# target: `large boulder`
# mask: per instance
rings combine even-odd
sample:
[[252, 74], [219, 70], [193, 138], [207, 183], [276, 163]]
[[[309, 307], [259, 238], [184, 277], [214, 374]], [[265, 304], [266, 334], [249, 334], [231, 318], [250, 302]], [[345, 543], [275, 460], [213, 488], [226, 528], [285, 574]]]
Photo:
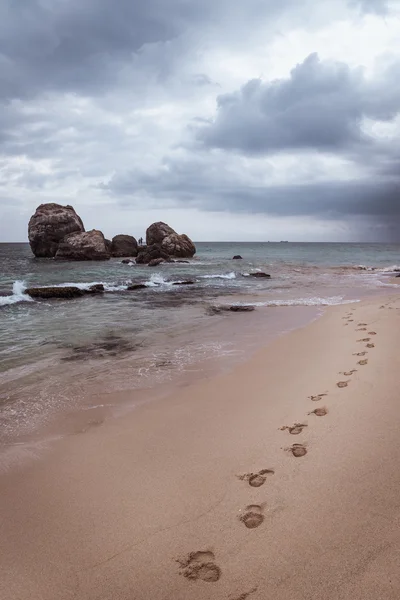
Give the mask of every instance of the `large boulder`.
[[67, 260], [107, 260], [110, 258], [110, 254], [107, 248], [106, 241], [102, 232], [97, 230], [92, 230], [88, 232], [73, 233], [66, 236], [64, 238], [60, 243], [54, 259]]
[[63, 206], [55, 203], [41, 204], [36, 210], [35, 214], [30, 219], [28, 227], [28, 238], [33, 254], [37, 257], [45, 257], [50, 258], [55, 256], [60, 242], [66, 235], [78, 232], [84, 232], [85, 230], [82, 220], [77, 214], [72, 206]]
[[154, 260], [158, 259], [169, 260], [169, 256], [162, 248], [160, 244], [154, 244], [150, 245], [141, 247], [139, 245], [136, 261], [137, 264], [147, 264]]
[[162, 249], [167, 255], [182, 258], [192, 257], [196, 252], [196, 247], [190, 238], [184, 234], [181, 235], [176, 233], [170, 226], [162, 222], [158, 222], [153, 224], [146, 230], [146, 242], [148, 246], [155, 245], [155, 244], [160, 245]]
[[116, 236], [112, 239], [111, 250], [111, 255], [114, 257], [136, 257], [138, 252], [138, 244], [136, 240], [133, 236], [121, 234]]
[[146, 245], [150, 246], [154, 244], [161, 244], [164, 238], [172, 234], [176, 233], [170, 226], [165, 223], [161, 222], [156, 222], [149, 226], [146, 232]]

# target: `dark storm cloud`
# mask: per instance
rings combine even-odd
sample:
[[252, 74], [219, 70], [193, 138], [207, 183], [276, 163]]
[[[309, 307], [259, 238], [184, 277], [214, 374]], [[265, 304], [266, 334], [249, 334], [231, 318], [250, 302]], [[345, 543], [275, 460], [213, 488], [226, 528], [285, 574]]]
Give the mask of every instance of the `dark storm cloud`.
[[399, 65], [394, 66], [377, 81], [368, 81], [361, 70], [339, 62], [323, 61], [314, 52], [292, 70], [289, 78], [265, 83], [258, 79], [248, 81], [240, 90], [219, 96], [217, 100], [217, 113], [214, 121], [198, 130], [198, 138], [208, 146], [242, 151], [246, 153], [266, 153], [284, 150], [305, 149], [336, 151], [360, 143], [368, 144], [370, 139], [362, 130], [362, 118], [384, 121], [393, 120], [400, 110], [400, 100]]
[[147, 173], [139, 169], [115, 175], [108, 185], [103, 186], [104, 190], [118, 197], [122, 205], [129, 206], [137, 202], [142, 203], [142, 193], [156, 202], [176, 206], [189, 206], [208, 211], [224, 211], [263, 214], [280, 217], [308, 217], [330, 220], [344, 220], [356, 217], [388, 223], [393, 222], [400, 224], [400, 178], [396, 180], [378, 179], [373, 171], [371, 177], [350, 181], [338, 181], [332, 180], [299, 184], [291, 183], [277, 185], [259, 184], [256, 177], [253, 183], [243, 179], [239, 163], [235, 169], [225, 163], [222, 155], [214, 155], [210, 157], [196, 158], [184, 161], [166, 159], [161, 169], [156, 173]]
[[[81, 92], [85, 94], [100, 94], [118, 80], [124, 65], [130, 65], [135, 55], [148, 45], [165, 43], [183, 35], [188, 36], [187, 49], [196, 48], [199, 39], [209, 42], [210, 36], [220, 40], [224, 35], [240, 35], [240, 31], [249, 26], [254, 30], [254, 24], [266, 17], [270, 18], [296, 5], [296, 0], [249, 0], [245, 3], [233, 3], [229, 0], [166, 0], [3, 0], [0, 4], [0, 97], [7, 99], [14, 98], [26, 98], [49, 89]], [[182, 59], [183, 49], [175, 60]], [[154, 58], [161, 61], [164, 53]]]
[[[117, 74], [119, 65], [127, 60], [145, 44], [167, 41], [181, 32], [182, 24], [188, 17], [187, 3], [183, 0], [172, 0], [171, 12], [163, 10], [162, 0], [148, 0], [144, 2], [97, 0], [40, 1], [36, 0], [4, 0], [0, 6], [0, 57], [1, 95], [6, 98], [25, 97], [41, 91], [45, 88], [77, 90], [95, 92], [110, 84]], [[197, 12], [194, 6], [190, 14]]]

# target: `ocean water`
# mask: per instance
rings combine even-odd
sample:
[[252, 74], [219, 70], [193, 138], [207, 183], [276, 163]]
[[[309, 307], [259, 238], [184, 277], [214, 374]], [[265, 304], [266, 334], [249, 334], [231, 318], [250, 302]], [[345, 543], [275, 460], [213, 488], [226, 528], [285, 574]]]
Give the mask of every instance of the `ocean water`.
[[[0, 443], [6, 445], [28, 439], [60, 414], [104, 405], [104, 400], [130, 390], [132, 398], [142, 398], [141, 392], [187, 377], [201, 376], [206, 366], [212, 371], [219, 364], [226, 366], [231, 360], [241, 360], [271, 335], [294, 328], [319, 314], [325, 306], [356, 300], [371, 294], [380, 294], [391, 289], [390, 277], [400, 268], [400, 245], [369, 244], [271, 243], [199, 243], [197, 255], [188, 264], [178, 263], [162, 265], [156, 268], [122, 264], [120, 258], [104, 262], [62, 262], [33, 258], [28, 244], [0, 244]], [[29, 286], [48, 286], [72, 284], [84, 288], [94, 283], [103, 283], [106, 291], [103, 295], [67, 300], [31, 300], [23, 291]], [[222, 303], [252, 303], [258, 309], [252, 314], [211, 314], [210, 306]], [[146, 289], [129, 292], [125, 289], [131, 283], [146, 283]], [[272, 279], [255, 279], [248, 274], [259, 271], [270, 273]], [[192, 286], [172, 285], [188, 279], [196, 281]], [[238, 253], [244, 260], [231, 260]]]

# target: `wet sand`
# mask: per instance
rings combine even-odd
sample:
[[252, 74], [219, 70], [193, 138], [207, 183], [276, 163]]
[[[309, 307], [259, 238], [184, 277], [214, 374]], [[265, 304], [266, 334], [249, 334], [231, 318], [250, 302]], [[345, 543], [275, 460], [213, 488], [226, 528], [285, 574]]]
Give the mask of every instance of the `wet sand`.
[[361, 600], [397, 600], [400, 596], [400, 470], [400, 446], [398, 442], [399, 297], [393, 296], [329, 308], [323, 318], [278, 339], [231, 372], [180, 388], [170, 397], [141, 406], [129, 415], [114, 419], [61, 440], [44, 459], [1, 477], [0, 590], [1, 600], [226, 600], [288, 600]]

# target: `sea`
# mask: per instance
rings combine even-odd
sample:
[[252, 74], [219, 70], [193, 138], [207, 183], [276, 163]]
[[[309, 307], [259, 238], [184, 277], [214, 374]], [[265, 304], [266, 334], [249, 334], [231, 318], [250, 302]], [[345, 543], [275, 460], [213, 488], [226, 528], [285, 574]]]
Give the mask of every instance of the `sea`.
[[[197, 255], [187, 263], [171, 263], [153, 267], [122, 263], [121, 259], [99, 262], [64, 262], [34, 258], [28, 244], [0, 244], [0, 457], [0, 470], [24, 459], [38, 441], [83, 431], [172, 391], [195, 380], [229, 370], [278, 335], [304, 325], [321, 315], [328, 306], [357, 301], [369, 296], [393, 292], [396, 287], [391, 278], [400, 271], [400, 245], [324, 243], [197, 243]], [[25, 293], [26, 287], [73, 285], [85, 289], [96, 283], [104, 284], [105, 293], [66, 300], [33, 300]], [[256, 309], [250, 313], [214, 311], [220, 305], [252, 305]], [[126, 290], [131, 283], [143, 283], [147, 287], [133, 291]], [[270, 273], [270, 279], [251, 277], [258, 272]], [[193, 285], [178, 285], [187, 280], [193, 281]], [[242, 255], [242, 260], [233, 260], [234, 255]]]

